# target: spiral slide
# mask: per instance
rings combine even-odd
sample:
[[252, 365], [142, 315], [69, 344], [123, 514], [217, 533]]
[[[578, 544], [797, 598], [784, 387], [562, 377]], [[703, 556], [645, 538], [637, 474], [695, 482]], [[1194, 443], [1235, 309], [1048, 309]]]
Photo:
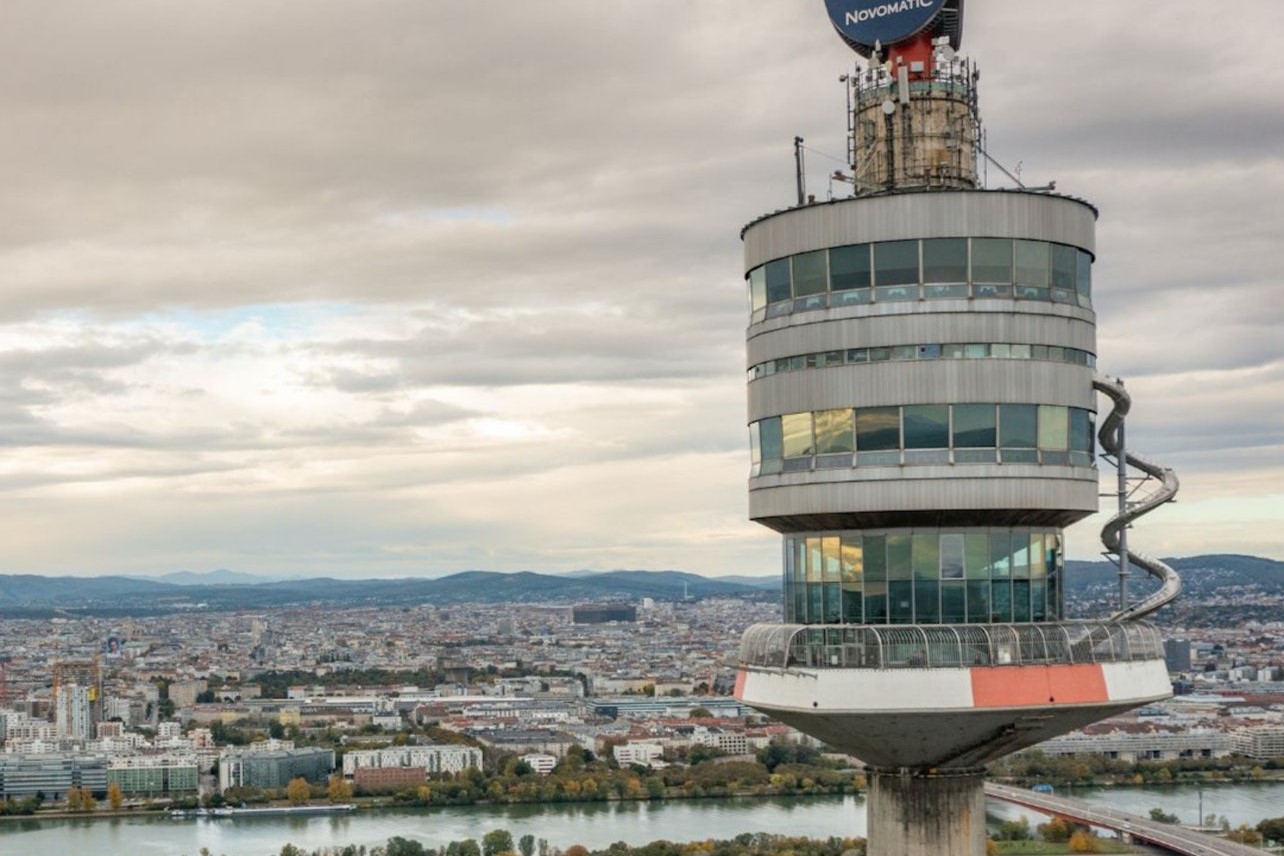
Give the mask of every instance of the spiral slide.
[[[1099, 375], [1094, 378], [1094, 387], [1112, 400], [1113, 408], [1102, 424], [1097, 436], [1103, 451], [1116, 456], [1122, 453], [1127, 465], [1137, 469], [1160, 482], [1159, 488], [1111, 517], [1103, 526], [1101, 540], [1107, 552], [1118, 555], [1121, 540], [1120, 533], [1136, 519], [1173, 499], [1179, 488], [1179, 480], [1173, 470], [1122, 448], [1121, 427], [1131, 405], [1131, 398], [1122, 384]], [[1180, 595], [1182, 580], [1174, 569], [1158, 559], [1127, 549], [1128, 560], [1162, 581], [1162, 586], [1150, 596], [1111, 615], [1110, 620], [1137, 620], [1157, 611]]]

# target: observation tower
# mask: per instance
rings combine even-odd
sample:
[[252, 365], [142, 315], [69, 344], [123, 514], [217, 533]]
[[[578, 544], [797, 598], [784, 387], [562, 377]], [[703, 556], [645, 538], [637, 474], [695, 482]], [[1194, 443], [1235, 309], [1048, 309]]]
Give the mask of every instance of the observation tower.
[[[983, 764], [1094, 721], [1171, 695], [1159, 634], [1141, 619], [1177, 596], [1181, 582], [1165, 564], [1127, 549], [1127, 523], [1173, 497], [1178, 483], [1171, 471], [1124, 449], [1123, 417], [1130, 403], [1122, 384], [1097, 375], [1092, 285], [1096, 208], [1043, 188], [981, 189], [977, 166], [982, 151], [975, 65], [956, 54], [962, 37], [963, 0], [825, 0], [831, 22], [863, 61], [847, 79], [852, 197], [798, 206], [760, 217], [742, 231], [751, 317], [747, 333], [750, 517], [783, 535], [783, 623], [753, 626], [743, 636], [736, 696], [747, 704], [863, 760], [868, 766], [870, 856], [979, 856], [984, 853]], [[1063, 528], [1098, 511], [1097, 441], [1118, 472], [1120, 505], [1102, 535], [1121, 567], [1120, 609], [1099, 621], [1065, 620]], [[1124, 582], [1131, 563], [1163, 581], [1155, 592], [1130, 606]], [[1144, 500], [1129, 486], [1129, 464], [1160, 483]], [[1098, 424], [1098, 392], [1105, 393], [1112, 409]]]

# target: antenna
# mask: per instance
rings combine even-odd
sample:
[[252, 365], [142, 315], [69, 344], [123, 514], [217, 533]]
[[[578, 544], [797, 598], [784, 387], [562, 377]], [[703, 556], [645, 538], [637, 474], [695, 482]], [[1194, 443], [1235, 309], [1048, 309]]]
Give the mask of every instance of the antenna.
[[797, 205], [800, 207], [804, 205], [806, 201], [805, 173], [804, 154], [804, 138], [800, 136], [795, 136], [794, 141], [794, 148], [796, 172], [797, 196]]

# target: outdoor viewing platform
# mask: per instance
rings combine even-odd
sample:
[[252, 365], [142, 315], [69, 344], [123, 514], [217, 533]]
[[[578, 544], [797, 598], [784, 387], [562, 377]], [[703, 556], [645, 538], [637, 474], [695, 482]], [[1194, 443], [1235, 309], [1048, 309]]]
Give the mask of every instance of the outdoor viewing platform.
[[959, 668], [978, 666], [1087, 665], [1164, 659], [1162, 638], [1155, 627], [1145, 622], [1071, 622], [1024, 624], [906, 625], [884, 626], [848, 625], [757, 624], [750, 627], [741, 639], [740, 662], [745, 667], [839, 669], [892, 669]]

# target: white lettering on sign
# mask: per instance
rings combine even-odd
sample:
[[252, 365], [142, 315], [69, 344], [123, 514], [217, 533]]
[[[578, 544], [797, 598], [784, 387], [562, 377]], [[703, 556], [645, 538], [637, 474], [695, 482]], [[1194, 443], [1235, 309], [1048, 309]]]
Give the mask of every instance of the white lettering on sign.
[[845, 13], [845, 25], [861, 24], [868, 21], [919, 9], [928, 9], [932, 8], [934, 0], [900, 0], [900, 2], [889, 2], [866, 9]]

